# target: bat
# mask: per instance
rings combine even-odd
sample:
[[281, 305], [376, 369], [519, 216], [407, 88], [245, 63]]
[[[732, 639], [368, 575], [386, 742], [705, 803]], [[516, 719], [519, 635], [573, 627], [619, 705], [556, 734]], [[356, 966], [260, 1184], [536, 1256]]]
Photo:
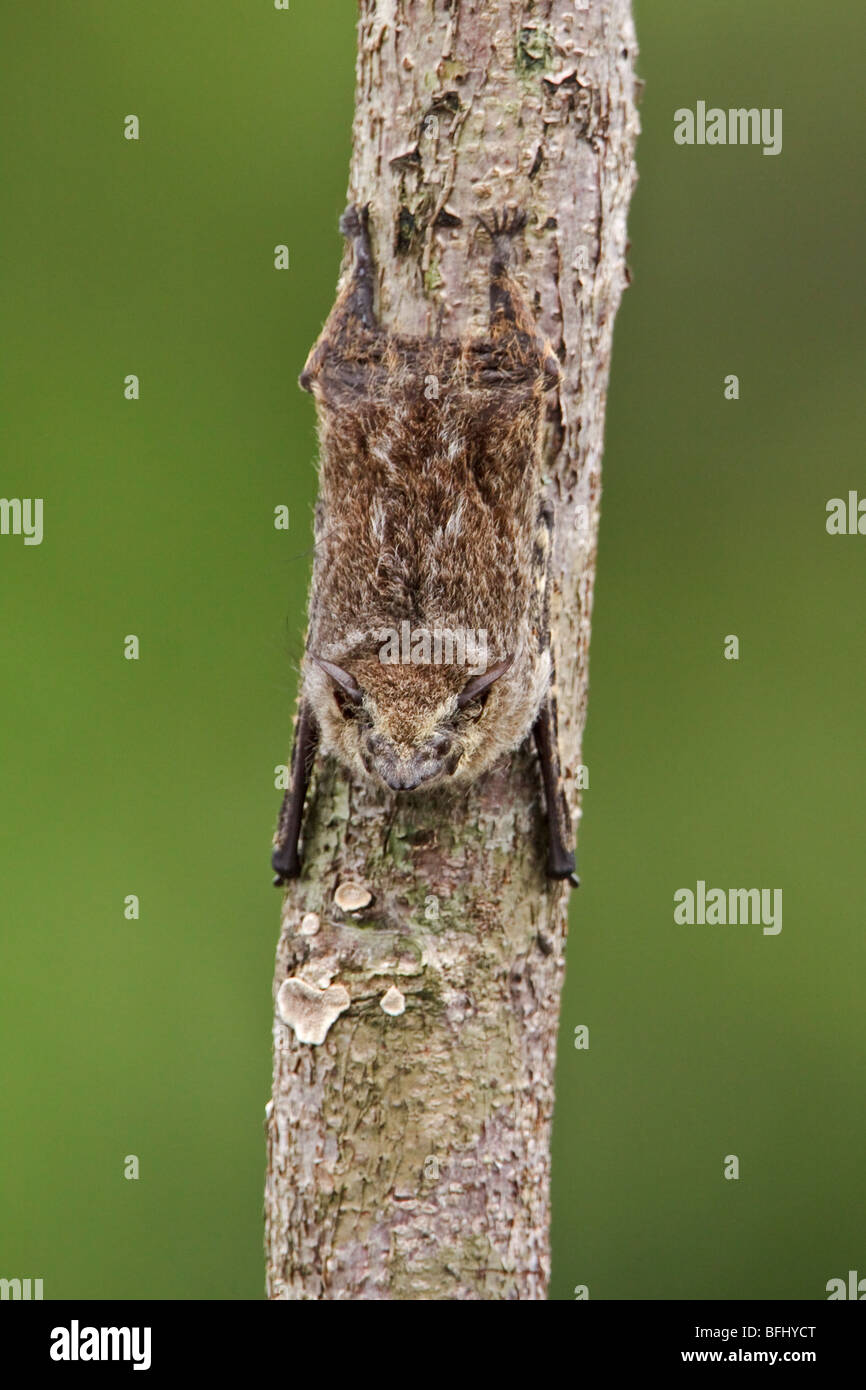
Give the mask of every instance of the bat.
[[352, 247], [352, 270], [300, 375], [300, 386], [315, 396], [319, 429], [320, 471], [309, 617], [289, 782], [280, 813], [272, 860], [277, 886], [300, 875], [303, 811], [315, 756], [333, 755], [350, 773], [401, 794], [421, 794], [438, 784], [469, 784], [532, 735], [538, 756], [548, 819], [547, 875], [577, 884], [569, 818], [561, 782], [548, 614], [553, 508], [544, 495], [542, 434], [546, 397], [560, 382], [559, 360], [536, 328], [529, 306], [511, 272], [514, 241], [526, 224], [523, 212], [511, 209], [477, 221], [491, 245], [488, 330], [447, 340], [388, 333], [376, 320], [369, 208], [348, 207], [339, 226]]

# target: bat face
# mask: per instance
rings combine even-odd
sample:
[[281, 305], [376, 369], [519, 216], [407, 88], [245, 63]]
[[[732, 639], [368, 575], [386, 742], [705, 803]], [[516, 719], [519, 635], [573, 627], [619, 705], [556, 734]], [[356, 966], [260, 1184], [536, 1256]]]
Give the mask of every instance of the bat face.
[[450, 779], [463, 782], [475, 778], [504, 751], [503, 733], [509, 748], [515, 745], [511, 733], [516, 722], [530, 729], [546, 685], [545, 672], [538, 683], [538, 697], [523, 684], [516, 660], [507, 656], [473, 677], [463, 667], [386, 667], [375, 661], [345, 658], [343, 665], [310, 656], [305, 674], [307, 695], [316, 714], [323, 751], [333, 753], [349, 769], [394, 791], [424, 790]]
[[442, 781], [454, 773], [461, 759], [463, 750], [455, 731], [449, 729], [443, 717], [431, 735], [406, 743], [395, 741], [381, 730], [381, 721], [370, 720], [367, 727], [358, 729], [359, 755], [367, 773], [394, 791], [410, 791]]

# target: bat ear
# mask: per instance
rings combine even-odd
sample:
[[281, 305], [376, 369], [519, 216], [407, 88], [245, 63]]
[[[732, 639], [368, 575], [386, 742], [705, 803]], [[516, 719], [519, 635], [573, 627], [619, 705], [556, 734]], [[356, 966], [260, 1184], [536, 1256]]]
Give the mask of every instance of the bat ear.
[[486, 671], [470, 680], [458, 697], [457, 702], [458, 708], [462, 708], [483, 693], [508, 670], [514, 660], [513, 656], [509, 656]]
[[361, 704], [363, 697], [363, 693], [354, 678], [347, 672], [335, 664], [310, 653], [311, 658], [340, 688], [353, 704]]

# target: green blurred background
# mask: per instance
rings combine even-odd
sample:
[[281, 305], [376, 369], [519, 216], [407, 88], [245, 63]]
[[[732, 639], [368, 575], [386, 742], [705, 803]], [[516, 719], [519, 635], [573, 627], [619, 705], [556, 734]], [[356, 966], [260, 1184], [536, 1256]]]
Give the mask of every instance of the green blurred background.
[[[315, 454], [313, 409], [295, 377], [333, 299], [350, 144], [356, 5], [207, 0], [20, 5], [3, 5], [5, 324], [2, 496], [45, 498], [44, 544], [1, 536], [3, 865], [0, 961], [0, 1277], [43, 1277], [46, 1297], [262, 1298], [263, 1107], [270, 1084], [270, 988], [279, 906], [266, 865], [277, 804], [272, 768], [286, 756], [307, 587]], [[837, 0], [819, 11], [772, 0], [638, 2], [643, 131], [630, 229], [633, 282], [620, 311], [610, 392], [580, 861], [585, 883], [574, 900], [560, 1050], [554, 1150], [554, 1299], [586, 1283], [592, 1299], [816, 1298], [851, 1267], [866, 1275], [862, 837], [865, 538], [826, 535], [825, 502], [863, 483], [863, 339], [858, 330], [863, 219], [862, 6]], [[697, 103], [784, 108], [784, 151], [674, 146], [673, 110]], [[712, 885], [784, 889], [784, 928], [674, 926], [673, 892], [702, 878]], [[273, 246], [290, 245], [291, 270], [273, 270]], [[124, 1155], [140, 1156], [140, 1181], [123, 1180]], [[723, 1180], [724, 1155], [740, 1156], [740, 1181]], [[127, 633], [141, 638], [141, 660], [122, 659]], [[273, 529], [273, 507], [291, 507], [290, 531]], [[740, 636], [740, 661], [722, 659], [727, 633]], [[140, 375], [141, 400], [123, 399], [126, 374]], [[122, 138], [127, 113], [142, 121], [138, 143]], [[740, 401], [723, 399], [726, 374], [740, 376]], [[140, 920], [124, 920], [124, 897], [140, 895]], [[573, 1049], [575, 1025], [590, 1026], [589, 1051]]]

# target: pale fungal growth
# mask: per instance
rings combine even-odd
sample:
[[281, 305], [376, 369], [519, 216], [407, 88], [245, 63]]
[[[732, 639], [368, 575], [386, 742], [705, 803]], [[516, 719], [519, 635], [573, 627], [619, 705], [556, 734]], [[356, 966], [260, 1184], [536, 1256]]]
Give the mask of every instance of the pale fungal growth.
[[349, 881], [339, 885], [334, 894], [334, 900], [338, 907], [347, 912], [357, 912], [368, 906], [372, 900], [372, 893], [363, 885]]
[[282, 1021], [292, 1028], [298, 1041], [305, 1044], [322, 1045], [333, 1023], [350, 1005], [350, 993], [341, 985], [331, 985], [324, 989], [317, 988], [296, 977], [292, 977], [283, 982], [277, 994], [277, 1008]]
[[317, 934], [320, 928], [320, 919], [316, 913], [310, 912], [305, 914], [301, 921], [299, 930], [301, 934], [308, 937]]
[[266, 1103], [265, 1110], [265, 1116], [267, 1120], [270, 1120], [273, 1112], [273, 1100], [269, 1099]]
[[552, 85], [559, 86], [571, 80], [578, 80], [575, 67], [569, 67], [560, 72], [546, 76], [545, 81]]
[[380, 1006], [383, 1011], [392, 1016], [400, 1016], [405, 1010], [406, 1002], [404, 996], [393, 984], [382, 997], [380, 1000]]

